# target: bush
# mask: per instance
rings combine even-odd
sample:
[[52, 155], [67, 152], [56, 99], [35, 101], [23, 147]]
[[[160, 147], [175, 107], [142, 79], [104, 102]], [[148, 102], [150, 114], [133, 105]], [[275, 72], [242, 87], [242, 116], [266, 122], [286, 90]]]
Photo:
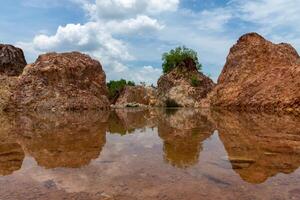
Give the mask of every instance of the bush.
[[188, 58], [193, 59], [196, 64], [196, 68], [199, 70], [201, 70], [201, 64], [200, 64], [198, 59], [197, 52], [184, 46], [182, 47], [178, 47], [174, 49], [173, 49], [169, 52], [163, 54], [162, 58], [163, 62], [162, 66], [164, 74], [165, 73], [167, 73], [177, 66], [183, 61]]
[[132, 81], [127, 81], [123, 79], [116, 81], [111, 81], [107, 83], [107, 85], [109, 93], [109, 99], [112, 100], [116, 100], [119, 96], [123, 89], [127, 86], [135, 86], [135, 83]]
[[200, 84], [200, 82], [197, 76], [195, 75], [194, 74], [191, 78], [191, 85], [194, 87], [198, 87]]

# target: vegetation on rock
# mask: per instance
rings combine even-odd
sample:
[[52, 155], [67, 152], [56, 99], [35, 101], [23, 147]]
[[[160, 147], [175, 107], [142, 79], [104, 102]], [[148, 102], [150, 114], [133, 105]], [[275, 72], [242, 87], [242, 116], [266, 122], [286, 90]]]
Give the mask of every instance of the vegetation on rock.
[[195, 75], [194, 74], [191, 78], [191, 85], [194, 87], [198, 87], [200, 84], [200, 82], [197, 76]]
[[123, 90], [126, 86], [135, 86], [135, 83], [132, 81], [127, 81], [123, 79], [119, 80], [116, 80], [118, 81], [112, 80], [107, 83], [107, 85], [109, 92], [109, 99], [112, 101], [118, 98], [118, 97]]
[[162, 65], [163, 71], [165, 74], [169, 72], [176, 67], [182, 62], [187, 59], [191, 59], [195, 62], [196, 66], [196, 68], [200, 71], [202, 67], [202, 66], [199, 62], [197, 52], [184, 46], [180, 47], [178, 47], [168, 52], [164, 53], [162, 57], [163, 63]]

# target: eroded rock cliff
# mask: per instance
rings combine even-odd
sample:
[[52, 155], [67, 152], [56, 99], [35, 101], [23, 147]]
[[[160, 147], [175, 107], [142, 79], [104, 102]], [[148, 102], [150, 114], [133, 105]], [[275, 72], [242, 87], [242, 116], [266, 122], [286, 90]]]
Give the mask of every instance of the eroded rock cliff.
[[9, 103], [6, 109], [11, 110], [88, 110], [105, 108], [109, 106], [109, 101], [107, 97], [106, 76], [100, 63], [86, 55], [76, 52], [69, 53], [50, 53], [39, 56], [35, 63], [26, 66], [15, 87]]
[[208, 93], [212, 90], [215, 85], [212, 80], [197, 70], [195, 62], [191, 59], [187, 59], [175, 68], [170, 72], [166, 74], [162, 75], [158, 81], [158, 98], [160, 106], [175, 107], [179, 106], [180, 107], [198, 107], [200, 100], [206, 98]]
[[210, 102], [212, 106], [227, 108], [235, 110], [245, 110], [284, 111], [300, 113], [300, 58], [297, 52], [291, 45], [283, 43], [279, 44], [274, 44], [255, 33], [250, 33], [241, 37], [235, 45], [231, 48], [224, 68], [218, 80], [218, 83], [214, 90], [209, 96]]

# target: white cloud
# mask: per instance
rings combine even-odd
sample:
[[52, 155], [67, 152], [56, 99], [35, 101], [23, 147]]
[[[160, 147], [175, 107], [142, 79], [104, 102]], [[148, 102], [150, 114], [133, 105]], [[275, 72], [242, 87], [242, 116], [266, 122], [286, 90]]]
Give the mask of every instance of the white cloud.
[[168, 11], [174, 11], [178, 8], [179, 0], [96, 0], [94, 4], [86, 0], [73, 0], [82, 4], [92, 19], [119, 19], [130, 18], [142, 13], [147, 14], [155, 14]]
[[298, 32], [300, 31], [300, 0], [255, 0], [251, 1], [245, 0], [233, 0], [232, 4], [237, 12], [238, 16], [241, 20], [253, 23], [259, 25], [259, 30], [263, 31], [266, 34], [272, 34], [279, 29], [283, 30], [284, 29], [291, 29]]
[[129, 61], [135, 58], [128, 52], [127, 47], [122, 41], [115, 38], [109, 33], [102, 29], [100, 25], [96, 22], [90, 22], [83, 25], [79, 24], [69, 24], [63, 27], [61, 26], [57, 29], [56, 34], [50, 36], [46, 35], [37, 35], [31, 43], [17, 43], [23, 47], [26, 51], [36, 55], [44, 52], [55, 51], [59, 52], [70, 51], [80, 51], [89, 54], [93, 57], [99, 59], [105, 68], [107, 70], [111, 70], [117, 73], [125, 70], [128, 68], [121, 62], [125, 61]]
[[225, 30], [225, 26], [233, 17], [232, 13], [228, 10], [227, 9], [223, 9], [217, 8], [219, 9], [209, 10], [205, 10], [200, 13], [196, 16], [199, 18], [195, 20], [195, 25], [196, 25], [198, 29], [202, 30], [213, 31], [220, 31], [220, 32]]
[[149, 85], [152, 84], [156, 85], [157, 79], [162, 75], [162, 71], [160, 68], [156, 68], [152, 66], [145, 66], [143, 67], [129, 67], [122, 71], [117, 74], [110, 71], [108, 73], [109, 80], [118, 79], [120, 79], [120, 77], [133, 81], [138, 84], [141, 82], [144, 82]]
[[106, 23], [106, 28], [113, 34], [126, 34], [133, 33], [135, 34], [140, 32], [141, 33], [146, 33], [150, 31], [152, 31], [161, 30], [164, 26], [159, 24], [158, 20], [150, 18], [150, 17], [143, 15], [139, 15], [135, 18], [127, 19], [128, 20], [119, 21], [113, 20]]

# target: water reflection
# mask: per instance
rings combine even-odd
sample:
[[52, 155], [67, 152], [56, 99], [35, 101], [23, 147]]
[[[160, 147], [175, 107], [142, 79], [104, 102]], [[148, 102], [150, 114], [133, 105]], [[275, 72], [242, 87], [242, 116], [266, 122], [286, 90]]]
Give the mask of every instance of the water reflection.
[[[234, 173], [242, 178], [244, 182], [256, 184], [264, 183], [270, 178], [281, 173], [290, 174], [300, 167], [300, 119], [290, 116], [278, 116], [258, 114], [240, 114], [225, 112], [206, 112], [188, 109], [170, 110], [154, 109], [150, 110], [136, 109], [121, 109], [113, 111], [91, 112], [86, 113], [34, 114], [21, 114], [14, 116], [0, 116], [0, 176], [12, 175], [16, 171], [22, 171], [22, 162], [26, 156], [33, 158], [39, 166], [45, 169], [66, 168], [80, 168], [91, 165], [92, 161], [100, 163], [96, 168], [102, 168], [104, 164], [111, 170], [128, 165], [129, 170], [136, 170], [145, 177], [145, 169], [154, 170], [157, 174], [164, 173], [170, 173], [173, 168], [180, 170], [193, 168], [198, 169], [197, 174], [201, 174], [205, 170], [209, 171], [206, 158], [200, 161], [205, 149], [204, 145], [216, 130], [228, 157], [219, 157], [216, 165], [219, 171], [209, 180], [222, 180], [223, 175]], [[106, 152], [105, 161], [101, 160], [103, 151]], [[118, 163], [119, 156], [123, 158], [122, 163]], [[150, 141], [142, 144], [141, 140], [145, 139]], [[121, 176], [126, 171], [120, 171], [117, 173]], [[111, 173], [106, 181], [110, 181]], [[232, 168], [226, 168], [228, 163]], [[133, 171], [128, 174], [138, 173]], [[150, 136], [149, 127], [152, 131]], [[91, 174], [86, 177], [93, 177]]]
[[180, 168], [184, 168], [192, 166], [198, 162], [200, 152], [202, 151], [202, 142], [206, 140], [213, 132], [215, 130], [213, 124], [206, 119], [208, 118], [204, 116], [198, 111], [186, 109], [180, 110], [168, 110], [164, 112], [159, 115], [158, 132], [160, 136], [164, 143], [164, 156], [166, 161], [172, 165]]
[[[61, 114], [57, 115], [52, 113], [44, 114], [18, 115], [13, 118], [10, 116], [12, 126], [2, 134], [8, 131], [12, 133], [11, 136], [19, 144], [3, 144], [2, 146], [19, 155], [24, 155], [23, 150], [35, 159], [40, 166], [47, 168], [65, 167], [74, 168], [89, 164], [91, 160], [99, 157], [101, 150], [105, 143], [106, 139], [105, 135], [107, 127], [108, 112], [100, 112], [94, 113], [90, 112], [88, 113], [83, 113]], [[1, 160], [4, 156], [4, 154], [0, 154]], [[22, 161], [17, 163], [21, 165]], [[4, 148], [0, 147], [0, 151]]]
[[0, 146], [0, 175], [4, 176], [5, 175], [9, 175], [13, 173], [15, 171], [20, 169], [22, 165], [23, 160], [25, 156], [23, 151], [20, 145], [16, 143], [8, 143], [4, 142], [3, 144], [1, 141]]
[[155, 110], [151, 110], [138, 108], [134, 108], [128, 109], [130, 108], [126, 109], [120, 109], [114, 110], [110, 113], [109, 122], [108, 120], [109, 126], [109, 132], [113, 134], [117, 134], [124, 135], [132, 133], [137, 129], [143, 129], [146, 127], [154, 127], [156, 124], [156, 120], [157, 118], [155, 114], [152, 113], [156, 113]]
[[232, 168], [246, 181], [250, 183], [264, 183], [267, 179], [280, 173], [290, 174], [300, 167], [300, 119], [292, 116], [278, 116], [262, 114], [244, 114], [246, 113], [215, 112], [213, 115], [214, 121], [219, 132], [219, 136], [228, 154], [228, 158], [232, 165]]

